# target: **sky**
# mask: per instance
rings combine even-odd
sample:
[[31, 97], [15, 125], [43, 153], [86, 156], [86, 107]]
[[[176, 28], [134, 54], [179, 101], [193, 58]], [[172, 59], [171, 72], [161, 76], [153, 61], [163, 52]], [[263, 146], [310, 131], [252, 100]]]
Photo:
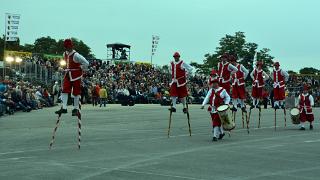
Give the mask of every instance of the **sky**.
[[179, 51], [186, 62], [202, 62], [206, 53], [213, 53], [218, 45], [219, 40], [226, 34], [233, 34], [238, 31], [246, 32], [247, 41], [258, 43], [259, 49], [266, 48], [272, 49], [270, 53], [279, 62], [284, 69], [296, 71], [303, 67], [314, 67], [320, 69], [320, 54], [319, 50], [320, 44], [320, 0], [314, 0], [47, 0], [0, 0], [0, 17], [3, 21], [3, 26], [1, 26], [0, 33], [4, 34], [5, 13], [12, 13], [21, 14], [20, 27], [19, 31], [21, 43], [33, 43], [36, 38], [44, 36], [50, 36], [56, 39], [62, 39], [70, 37], [75, 37], [82, 40], [89, 45], [97, 58], [106, 59], [106, 44], [118, 42], [131, 45], [131, 61], [150, 61], [151, 51], [151, 39], [152, 35], [160, 36], [159, 46], [153, 58], [153, 62], [160, 65], [169, 63], [175, 51]]

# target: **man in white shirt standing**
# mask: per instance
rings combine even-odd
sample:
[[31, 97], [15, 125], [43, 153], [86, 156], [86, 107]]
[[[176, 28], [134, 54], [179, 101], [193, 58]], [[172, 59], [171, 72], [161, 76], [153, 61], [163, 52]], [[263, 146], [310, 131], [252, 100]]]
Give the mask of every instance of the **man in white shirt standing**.
[[180, 99], [183, 105], [183, 113], [187, 113], [186, 100], [187, 95], [188, 97], [188, 91], [186, 86], [187, 82], [187, 73], [191, 73], [191, 72], [193, 68], [188, 64], [187, 64], [182, 60], [180, 60], [180, 54], [176, 51], [173, 56], [175, 61], [171, 61], [171, 68], [172, 80], [170, 84], [170, 94], [172, 101], [172, 106], [169, 110], [169, 111], [174, 112], [176, 112], [176, 104], [177, 98], [181, 98]]
[[72, 111], [72, 116], [77, 116], [79, 111], [79, 103], [81, 92], [81, 80], [83, 72], [83, 70], [87, 68], [89, 64], [89, 62], [81, 55], [73, 49], [73, 44], [71, 39], [66, 39], [64, 42], [64, 47], [66, 50], [63, 55], [66, 62], [66, 66], [65, 73], [63, 81], [63, 85], [61, 97], [62, 102], [62, 106], [60, 110], [56, 111], [55, 113], [60, 115], [66, 113], [67, 113], [67, 108], [68, 94], [72, 93], [74, 97], [74, 108]]

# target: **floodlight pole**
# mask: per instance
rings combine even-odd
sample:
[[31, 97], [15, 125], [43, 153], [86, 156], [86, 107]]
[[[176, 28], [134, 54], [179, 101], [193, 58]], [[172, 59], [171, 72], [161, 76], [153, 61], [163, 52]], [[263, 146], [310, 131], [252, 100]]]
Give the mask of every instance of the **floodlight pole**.
[[6, 42], [6, 33], [7, 35], [6, 28], [7, 28], [6, 25], [6, 18], [8, 13], [5, 13], [5, 19], [4, 17], [5, 21], [5, 28], [4, 41], [3, 56], [3, 79], [4, 81], [6, 72], [5, 67], [6, 69], [5, 60], [5, 56]]

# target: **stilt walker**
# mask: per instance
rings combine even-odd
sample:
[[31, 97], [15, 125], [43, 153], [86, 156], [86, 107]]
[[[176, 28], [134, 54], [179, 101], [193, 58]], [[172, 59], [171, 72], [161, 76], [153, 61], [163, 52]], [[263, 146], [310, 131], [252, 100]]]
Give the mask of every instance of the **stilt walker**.
[[52, 146], [55, 138], [55, 134], [57, 130], [59, 123], [60, 123], [61, 115], [67, 113], [67, 109], [68, 95], [72, 93], [74, 97], [74, 103], [73, 101], [74, 108], [72, 111], [72, 116], [77, 116], [78, 120], [78, 147], [80, 150], [81, 132], [81, 106], [80, 102], [81, 86], [81, 81], [83, 70], [85, 70], [89, 64], [89, 63], [83, 56], [76, 52], [73, 48], [73, 44], [71, 39], [66, 39], [64, 42], [64, 47], [66, 50], [63, 55], [66, 62], [66, 68], [64, 71], [65, 73], [63, 81], [62, 93], [61, 95], [62, 105], [61, 109], [54, 113], [58, 115], [58, 119], [56, 123], [56, 126], [53, 133], [52, 140], [50, 144], [50, 149]]
[[221, 140], [225, 135], [224, 130], [222, 126], [221, 120], [218, 113], [217, 108], [222, 105], [226, 104], [227, 106], [230, 102], [230, 97], [226, 90], [223, 88], [219, 86], [218, 73], [213, 73], [216, 74], [216, 78], [212, 78], [211, 80], [212, 86], [208, 92], [202, 104], [201, 110], [202, 109], [204, 109], [204, 106], [209, 103], [208, 111], [209, 111], [211, 117], [212, 123], [212, 141], [217, 141], [218, 139]]
[[244, 129], [244, 121], [246, 121], [248, 134], [249, 132], [249, 124], [248, 120], [246, 107], [245, 102], [244, 102], [246, 98], [245, 85], [245, 80], [247, 77], [249, 73], [249, 71], [242, 65], [238, 63], [237, 62], [237, 56], [235, 55], [230, 55], [229, 58], [230, 63], [237, 68], [237, 72], [233, 74], [232, 75], [232, 102], [233, 106], [231, 109], [234, 115], [234, 122], [235, 120], [237, 109], [239, 103], [242, 111], [242, 126]]
[[276, 113], [277, 109], [283, 109], [284, 114], [285, 126], [286, 128], [286, 111], [284, 103], [285, 99], [285, 82], [288, 81], [289, 75], [287, 72], [280, 68], [280, 64], [279, 62], [275, 62], [274, 65], [274, 69], [272, 73], [271, 72], [271, 77], [273, 80], [274, 101], [275, 119], [275, 131], [276, 129]]
[[265, 83], [265, 81], [269, 79], [269, 76], [262, 70], [263, 64], [263, 62], [261, 61], [257, 61], [256, 68], [252, 71], [250, 75], [253, 80], [252, 89], [252, 106], [250, 107], [249, 116], [249, 121], [250, 123], [251, 113], [252, 109], [257, 108], [259, 111], [259, 117], [258, 128], [260, 128], [261, 114], [261, 102], [263, 98], [263, 96], [262, 94]]
[[231, 84], [231, 74], [233, 74], [237, 72], [238, 70], [236, 67], [229, 62], [229, 54], [225, 53], [220, 57], [220, 61], [218, 64], [218, 73], [217, 71], [219, 78], [219, 86], [224, 88], [227, 92], [229, 94], [230, 94]]
[[180, 54], [176, 51], [173, 56], [175, 60], [170, 63], [171, 68], [170, 68], [172, 76], [172, 80], [170, 84], [170, 94], [172, 101], [171, 106], [169, 109], [170, 112], [169, 117], [168, 137], [170, 137], [171, 124], [172, 120], [172, 113], [176, 112], [176, 106], [177, 98], [179, 98], [183, 105], [183, 113], [187, 115], [188, 125], [189, 129], [189, 133], [190, 137], [191, 135], [190, 114], [189, 113], [187, 98], [188, 94], [187, 87], [186, 88], [187, 82], [187, 73], [191, 73], [191, 72], [193, 68], [188, 64], [187, 64], [182, 60], [180, 60]]

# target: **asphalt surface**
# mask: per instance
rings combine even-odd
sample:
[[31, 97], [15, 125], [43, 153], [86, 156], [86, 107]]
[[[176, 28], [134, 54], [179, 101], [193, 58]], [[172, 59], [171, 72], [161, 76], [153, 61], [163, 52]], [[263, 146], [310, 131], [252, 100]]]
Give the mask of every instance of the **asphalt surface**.
[[48, 180], [63, 179], [70, 180], [74, 179], [79, 180], [86, 179], [129, 180], [214, 180], [245, 180], [258, 179], [289, 180], [320, 179], [320, 128], [319, 123], [320, 109], [315, 109], [315, 128], [312, 132], [308, 128], [304, 131], [299, 131], [297, 126], [292, 124], [288, 112], [287, 119], [287, 128], [284, 127], [283, 113], [278, 111], [277, 131], [274, 130], [274, 113], [272, 109], [262, 111], [261, 128], [257, 128], [257, 110], [252, 112], [252, 121], [250, 125], [250, 135], [241, 125], [241, 113], [237, 113], [237, 128], [231, 132], [231, 137], [226, 136], [223, 140], [216, 142], [211, 142], [211, 130], [209, 114], [197, 105], [190, 105], [192, 137], [188, 135], [187, 117], [182, 113], [182, 107], [178, 105], [178, 109], [173, 118], [171, 132], [171, 137], [167, 139], [168, 118], [169, 114], [167, 108], [156, 105], [138, 105], [131, 107], [122, 107], [118, 105], [109, 105], [105, 108], [94, 107], [85, 105], [82, 112], [82, 139], [81, 150], [77, 150], [77, 121], [75, 117], [71, 117], [71, 108], [68, 114], [63, 116], [56, 135], [56, 140], [51, 151], [48, 147], [57, 116], [53, 113], [57, 108], [44, 109], [27, 113], [18, 113], [0, 118], [0, 180], [16, 180], [27, 179], [32, 180], [43, 179]]

